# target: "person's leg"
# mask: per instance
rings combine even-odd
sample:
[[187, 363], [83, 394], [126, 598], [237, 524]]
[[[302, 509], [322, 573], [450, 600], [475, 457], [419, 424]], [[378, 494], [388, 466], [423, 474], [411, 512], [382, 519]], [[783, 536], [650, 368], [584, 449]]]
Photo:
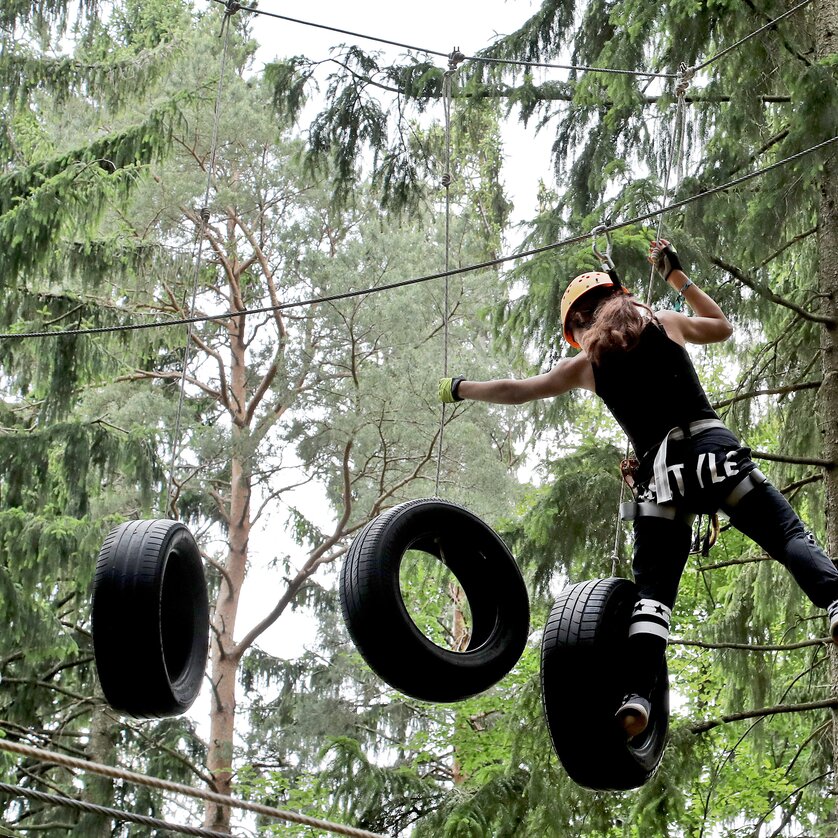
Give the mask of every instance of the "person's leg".
[[638, 600], [630, 621], [628, 644], [629, 676], [627, 684], [627, 694], [617, 714], [617, 718], [630, 737], [637, 735], [644, 729], [648, 720], [648, 701], [662, 665], [668, 640], [670, 619], [681, 577], [688, 557], [691, 540], [691, 526], [682, 516], [672, 520], [650, 516], [635, 519], [633, 572], [638, 590]]
[[838, 568], [819, 546], [810, 532], [806, 531], [801, 521], [783, 495], [769, 483], [763, 483], [747, 493], [729, 513], [732, 524], [787, 568], [803, 591], [815, 605], [828, 610], [834, 639], [838, 642]]

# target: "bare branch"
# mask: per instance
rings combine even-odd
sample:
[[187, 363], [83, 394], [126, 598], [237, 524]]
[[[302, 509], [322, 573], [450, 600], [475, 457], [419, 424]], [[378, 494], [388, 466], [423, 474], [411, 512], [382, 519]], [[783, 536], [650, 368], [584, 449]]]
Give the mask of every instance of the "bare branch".
[[831, 638], [817, 638], [790, 644], [780, 644], [776, 645], [723, 642], [714, 643], [712, 642], [694, 641], [675, 638], [670, 638], [667, 642], [671, 645], [694, 647], [708, 649], [729, 649], [758, 652], [767, 652], [788, 651], [815, 646], [831, 642]]
[[739, 712], [725, 715], [717, 719], [712, 719], [687, 726], [688, 731], [696, 735], [706, 732], [722, 725], [747, 719], [758, 718], [781, 714], [802, 712], [823, 709], [838, 709], [838, 697], [817, 701], [795, 704], [778, 705]]
[[822, 379], [813, 381], [800, 383], [781, 387], [760, 389], [738, 394], [730, 398], [719, 401], [712, 404], [713, 409], [719, 409], [730, 405], [737, 402], [761, 396], [770, 395], [781, 395], [811, 389], [818, 389], [822, 383]]
[[728, 273], [738, 281], [769, 301], [787, 308], [793, 311], [806, 320], [823, 324], [829, 328], [835, 328], [838, 323], [835, 319], [807, 311], [797, 304], [778, 295], [762, 283], [747, 275], [737, 267], [716, 256], [710, 256], [711, 262]]
[[826, 469], [831, 469], [835, 467], [835, 463], [833, 461], [815, 458], [799, 457], [775, 454], [767, 452], [753, 451], [752, 457], [758, 459], [763, 459], [769, 461], [801, 465], [808, 465], [817, 466]]

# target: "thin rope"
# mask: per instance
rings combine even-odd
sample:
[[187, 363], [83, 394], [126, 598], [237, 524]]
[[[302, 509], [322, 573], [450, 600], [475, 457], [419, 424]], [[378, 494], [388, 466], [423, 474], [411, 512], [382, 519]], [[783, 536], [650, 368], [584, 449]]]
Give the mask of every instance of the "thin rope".
[[[665, 175], [663, 196], [661, 201], [663, 208], [659, 215], [655, 240], [660, 240], [662, 235], [664, 219], [668, 209], [667, 204], [670, 192], [670, 181], [674, 163], [679, 181], [681, 175], [684, 145], [686, 109], [686, 93], [689, 87], [689, 82], [695, 72], [682, 63], [681, 68], [681, 77], [676, 88], [676, 111]], [[646, 306], [651, 304], [656, 269], [652, 264], [646, 298]]]
[[[242, 6], [235, 2], [236, 9], [259, 15], [269, 17], [296, 24], [333, 32], [351, 37], [445, 58], [449, 57], [448, 53], [357, 32], [275, 13], [255, 7]], [[536, 68], [559, 69], [573, 71], [625, 75], [641, 77], [675, 78], [678, 74], [653, 71], [637, 70], [579, 65], [532, 62], [520, 60], [491, 58], [477, 55], [467, 56], [463, 55], [464, 60], [487, 63], [506, 64]], [[218, 3], [226, 3], [228, 0], [212, 0]]]
[[765, 31], [809, 4], [813, 0], [804, 0], [800, 3], [758, 29], [750, 33], [733, 44], [711, 56], [703, 62], [695, 66], [693, 70], [697, 72], [703, 69], [742, 45], [746, 42]]
[[[682, 63], [680, 67], [680, 77], [676, 89], [676, 111], [664, 181], [664, 190], [662, 200], [662, 210], [659, 215], [655, 241], [660, 240], [669, 197], [671, 175], [674, 167], [679, 183], [681, 178], [685, 134], [686, 94], [694, 71]], [[621, 473], [619, 500], [615, 526], [614, 546], [612, 554], [611, 575], [616, 577], [622, 531], [621, 507], [624, 501], [626, 482]], [[650, 306], [656, 267], [652, 264], [645, 305]], [[627, 437], [625, 459], [628, 460], [630, 453], [630, 442]]]
[[36, 801], [106, 816], [118, 822], [133, 823], [171, 832], [207, 838], [235, 838], [228, 832], [222, 833], [217, 831], [173, 823], [156, 818], [127, 812], [113, 808], [78, 800], [64, 796], [0, 782], [0, 792], [16, 797], [23, 797]]
[[[235, 10], [236, 3], [228, 2], [222, 24], [224, 39], [214, 106], [209, 162], [203, 203], [200, 212], [200, 223], [198, 234], [197, 251], [191, 295], [190, 314], [195, 311], [206, 228], [210, 219], [209, 202], [212, 180], [216, 162], [223, 83], [229, 49], [229, 38], [232, 27], [230, 19]], [[185, 385], [193, 333], [194, 321], [187, 323], [187, 332], [183, 352], [178, 402], [167, 490], [166, 513], [173, 518], [177, 518], [173, 495], [183, 410], [185, 399]]]
[[44, 750], [6, 739], [0, 739], [0, 750], [65, 767], [78, 769], [103, 776], [174, 793], [274, 818], [356, 838], [388, 838], [381, 834], [304, 815], [226, 796], [219, 793], [192, 787], [66, 755]]
[[[488, 269], [506, 263], [545, 253], [571, 245], [590, 241], [590, 232], [566, 238], [557, 242], [479, 263], [452, 268], [445, 271], [359, 290], [340, 293], [269, 306], [168, 320], [57, 331], [0, 332], [0, 339], [26, 339], [92, 335], [171, 327], [180, 325], [276, 312], [359, 297], [410, 286], [442, 278]], [[669, 211], [681, 208], [759, 177], [837, 142], [838, 135], [774, 163], [725, 183], [624, 221], [613, 223], [601, 228], [601, 232], [611, 232], [647, 221]]]
[[[443, 86], [444, 93], [443, 98], [445, 138], [445, 170], [442, 181], [445, 191], [444, 265], [445, 269], [443, 304], [443, 376], [448, 377], [449, 357], [449, 282], [450, 260], [450, 188], [452, 179], [451, 172], [451, 116], [452, 80], [458, 62], [462, 60], [462, 55], [456, 47], [449, 57], [449, 66], [444, 75]], [[445, 423], [446, 403], [441, 404], [435, 485], [435, 497], [439, 497]]]

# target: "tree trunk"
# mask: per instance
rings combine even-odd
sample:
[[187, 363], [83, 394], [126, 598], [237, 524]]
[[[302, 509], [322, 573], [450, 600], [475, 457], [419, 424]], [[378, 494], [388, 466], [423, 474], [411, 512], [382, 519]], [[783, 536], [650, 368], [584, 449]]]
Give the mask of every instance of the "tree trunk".
[[[87, 757], [93, 761], [112, 766], [117, 761], [114, 734], [114, 725], [101, 708], [95, 708], [92, 715], [89, 741], [86, 751]], [[86, 802], [108, 807], [114, 806], [114, 783], [112, 779], [92, 774], [86, 776], [82, 799]], [[79, 819], [77, 833], [88, 838], [110, 838], [113, 826], [109, 817], [94, 813], [83, 813]]]
[[[236, 704], [236, 687], [240, 653], [235, 642], [235, 630], [241, 590], [246, 573], [250, 528], [252, 475], [249, 430], [245, 425], [246, 385], [246, 346], [243, 339], [245, 318], [241, 318], [241, 326], [231, 328], [232, 359], [230, 389], [234, 404], [239, 406], [232, 416], [233, 422], [231, 437], [231, 480], [228, 521], [228, 552], [225, 568], [226, 574], [222, 579], [215, 605], [212, 628], [213, 634], [210, 659], [212, 688], [209, 748], [207, 766], [214, 779], [215, 789], [219, 794], [233, 795], [233, 762]], [[209, 803], [205, 811], [204, 827], [218, 831], [230, 831], [230, 808]]]
[[[818, 221], [818, 249], [819, 291], [822, 296], [825, 314], [838, 320], [838, 165], [832, 155], [827, 158], [823, 172]], [[823, 327], [821, 344], [822, 350], [823, 384], [820, 391], [824, 458], [832, 462], [838, 462], [838, 330], [833, 327]], [[815, 9], [816, 54], [819, 60], [838, 51], [838, 0], [819, 0]], [[838, 556], [838, 468], [825, 469], [825, 500], [827, 531], [827, 552], [834, 558]], [[833, 788], [838, 794], [838, 713], [833, 711], [832, 737], [833, 753]], [[838, 655], [834, 646], [830, 651], [830, 663], [832, 694], [838, 698]], [[835, 823], [838, 824], [838, 807], [834, 813]]]

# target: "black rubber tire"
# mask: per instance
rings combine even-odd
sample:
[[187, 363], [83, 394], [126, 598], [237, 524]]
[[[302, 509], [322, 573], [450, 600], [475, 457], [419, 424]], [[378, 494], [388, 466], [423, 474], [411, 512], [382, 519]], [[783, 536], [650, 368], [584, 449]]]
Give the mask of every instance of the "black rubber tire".
[[[341, 571], [340, 594], [342, 610], [351, 637], [367, 663], [385, 682], [406, 695], [429, 702], [455, 702], [490, 688], [513, 668], [524, 650], [529, 631], [529, 601], [524, 581], [511, 553], [500, 537], [485, 523], [463, 507], [440, 499], [419, 499], [394, 506], [370, 522], [353, 541]], [[439, 559], [444, 552], [446, 565], [462, 587], [471, 607], [472, 633], [468, 647], [462, 653], [441, 648], [424, 635], [409, 616], [402, 597], [399, 579], [401, 560], [408, 549], [420, 550]]]
[[184, 524], [169, 520], [142, 520], [127, 522], [112, 530], [104, 541], [98, 558], [93, 586], [92, 628], [96, 666], [106, 700], [116, 710], [140, 719], [178, 715], [186, 711], [199, 694], [206, 666], [209, 635], [209, 607], [207, 590], [200, 553], [192, 534]]
[[651, 709], [649, 726], [643, 734], [629, 741], [614, 717], [625, 692], [627, 658], [626, 651], [629, 621], [637, 596], [635, 584], [625, 579], [609, 578], [578, 583], [565, 588], [555, 603], [547, 622], [542, 641], [542, 696], [547, 725], [558, 757], [569, 775], [579, 785], [598, 790], [626, 790], [640, 786], [650, 779], [660, 764], [666, 744], [669, 718], [669, 683], [665, 662], [650, 699]]

